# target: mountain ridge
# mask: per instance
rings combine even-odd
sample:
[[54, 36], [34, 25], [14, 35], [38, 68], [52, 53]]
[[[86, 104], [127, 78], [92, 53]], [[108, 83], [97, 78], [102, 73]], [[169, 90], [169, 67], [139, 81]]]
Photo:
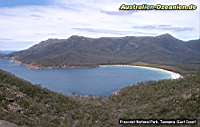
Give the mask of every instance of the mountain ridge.
[[17, 52], [10, 55], [16, 60], [26, 64], [33, 64], [45, 67], [52, 67], [75, 66], [94, 66], [102, 64], [131, 64], [137, 62], [141, 62], [157, 64], [176, 65], [184, 63], [190, 64], [191, 63], [200, 63], [200, 39], [196, 40], [188, 41], [183, 41], [175, 38], [169, 34], [165, 34], [157, 36], [149, 36], [139, 37], [135, 36], [117, 37], [111, 37], [91, 38], [80, 36], [74, 35], [66, 39], [49, 39], [33, 46], [29, 49]]

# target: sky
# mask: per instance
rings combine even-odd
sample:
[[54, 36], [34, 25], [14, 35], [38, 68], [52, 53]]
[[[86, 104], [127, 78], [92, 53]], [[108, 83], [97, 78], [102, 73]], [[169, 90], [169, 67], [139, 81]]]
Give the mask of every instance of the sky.
[[[179, 39], [186, 41], [200, 38], [200, 4], [199, 0], [80, 0], [11, 0], [0, 0], [0, 50], [22, 50], [49, 38], [57, 38], [66, 39], [73, 35], [77, 35], [95, 38], [100, 37], [111, 37], [134, 36], [155, 36], [168, 33]], [[129, 12], [119, 11], [120, 4], [183, 4], [187, 5], [194, 4], [198, 6], [198, 9], [193, 11], [127, 11]]]

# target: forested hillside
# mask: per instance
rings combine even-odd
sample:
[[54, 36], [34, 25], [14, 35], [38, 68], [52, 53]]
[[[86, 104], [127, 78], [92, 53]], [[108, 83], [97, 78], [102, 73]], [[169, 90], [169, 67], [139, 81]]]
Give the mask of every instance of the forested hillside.
[[183, 118], [198, 119], [199, 123], [200, 113], [200, 74], [188, 76], [182, 79], [174, 80], [166, 80], [155, 82], [141, 83], [140, 85], [128, 87], [123, 89], [116, 95], [111, 96], [107, 98], [99, 97], [67, 97], [33, 85], [28, 82], [2, 71], [0, 71], [0, 120], [5, 120], [17, 124], [18, 126], [37, 127], [108, 127], [114, 127], [119, 126], [118, 123], [119, 118], [138, 118], [153, 118], [155, 119], [164, 118], [168, 119], [173, 118]]

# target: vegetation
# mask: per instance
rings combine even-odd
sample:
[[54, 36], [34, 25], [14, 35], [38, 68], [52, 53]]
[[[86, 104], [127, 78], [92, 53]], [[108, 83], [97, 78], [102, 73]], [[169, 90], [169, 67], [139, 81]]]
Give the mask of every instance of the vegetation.
[[38, 44], [26, 50], [14, 53], [11, 55], [16, 61], [21, 62], [25, 64], [31, 65], [31, 67], [37, 66], [38, 67], [58, 67], [81, 66], [96, 66], [100, 64], [133, 64], [136, 62], [142, 62], [150, 64], [163, 65], [182, 69], [193, 70], [200, 69], [200, 63], [199, 65], [200, 57], [200, 40], [194, 40], [186, 42], [179, 40], [168, 34], [158, 36], [154, 37], [137, 37], [133, 36], [121, 37], [110, 37], [94, 38], [90, 38], [79, 36], [72, 36], [67, 39], [49, 39]]
[[[50, 91], [31, 84], [5, 72], [0, 71], [0, 119], [8, 121], [17, 124], [18, 126], [37, 127], [114, 127], [119, 126], [118, 123], [119, 118], [137, 119], [141, 118], [145, 119], [149, 118], [153, 119], [166, 118], [183, 118], [198, 119], [198, 123], [200, 120], [200, 74], [188, 76], [182, 79], [174, 80], [166, 80], [155, 82], [141, 83], [135, 86], [131, 86], [123, 89], [117, 94], [106, 98], [94, 97], [77, 97], [79, 96], [68, 97]], [[198, 127], [199, 125], [193, 126]]]

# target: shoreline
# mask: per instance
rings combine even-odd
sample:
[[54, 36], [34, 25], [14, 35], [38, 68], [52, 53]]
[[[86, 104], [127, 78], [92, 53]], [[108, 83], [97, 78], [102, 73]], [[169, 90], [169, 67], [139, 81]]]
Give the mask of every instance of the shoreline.
[[102, 64], [91, 66], [69, 66], [53, 67], [42, 67], [41, 65], [31, 64], [25, 64], [20, 61], [19, 61], [14, 58], [13, 59], [12, 57], [11, 62], [13, 62], [17, 64], [21, 64], [25, 66], [30, 69], [37, 69], [35, 70], [42, 69], [60, 69], [75, 68], [87, 68], [102, 67], [128, 67], [141, 68], [150, 70], [163, 72], [167, 73], [171, 75], [171, 78], [169, 79], [176, 79], [183, 78], [183, 77], [180, 73], [170, 70], [165, 69], [167, 68], [162, 68], [150, 66], [141, 65], [125, 64], [112, 64], [114, 65], [108, 64], [103, 65], [105, 64], [100, 65]]
[[[125, 64], [127, 65], [123, 64], [125, 65], [121, 64], [116, 65], [118, 64], [114, 65], [99, 65], [99, 67], [131, 67], [138, 68], [149, 69], [150, 70], [164, 72], [170, 74], [171, 78], [169, 79], [173, 80], [183, 78], [183, 76], [179, 73], [172, 71], [167, 70], [162, 68], [156, 67], [145, 66], [139, 65], [133, 65], [129, 64], [131, 65]], [[120, 93], [123, 88], [116, 91], [113, 91], [112, 94], [112, 96], [116, 96], [120, 94]]]
[[76, 65], [69, 65], [55, 66], [45, 66], [37, 64], [27, 64], [15, 59], [16, 58], [11, 57], [13, 58], [9, 59], [8, 60], [14, 63], [19, 64], [25, 66], [29, 69], [37, 70], [46, 69], [66, 69], [71, 68], [69, 69], [78, 68], [95, 68], [99, 66], [97, 65], [82, 65], [84, 66]]
[[171, 78], [172, 79], [176, 79], [183, 78], [183, 76], [179, 73], [172, 71], [171, 71], [164, 69], [156, 67], [145, 66], [133, 65], [119, 65], [121, 64], [117, 65], [118, 64], [114, 65], [99, 65], [99, 67], [128, 67], [141, 68], [150, 70], [164, 72], [170, 74]]
[[[108, 64], [101, 64], [103, 65], [98, 65], [95, 67], [127, 67], [140, 68], [156, 71], [167, 73], [171, 76], [170, 77], [169, 79], [173, 80], [183, 78], [183, 77], [180, 73], [173, 71], [172, 71], [165, 69], [157, 67], [145, 66], [141, 65], [127, 64], [112, 64], [114, 65]], [[61, 67], [56, 68], [50, 67], [52, 68], [48, 67], [41, 67], [37, 68], [33, 67], [34, 68], [29, 68], [30, 66], [31, 65], [27, 66], [27, 65], [22, 63], [22, 62], [14, 60], [9, 60], [12, 62], [17, 63], [15, 64], [20, 64], [30, 69], [36, 69], [34, 70], [41, 69], [63, 69], [72, 68], [72, 67], [65, 66], [67, 67], [63, 68], [59, 68]], [[68, 96], [75, 97], [77, 96], [81, 97], [85, 97], [87, 98], [91, 96], [89, 95], [83, 95], [77, 94], [75, 95], [66, 95]], [[113, 91], [111, 95], [108, 96], [113, 96], [114, 94], [114, 96], [119, 94], [123, 88], [116, 91]], [[90, 97], [95, 98], [100, 96], [93, 95]], [[82, 66], [81, 66], [78, 67], [79, 68], [82, 68]], [[77, 67], [73, 67], [76, 69]], [[85, 68], [84, 65], [83, 68]]]

